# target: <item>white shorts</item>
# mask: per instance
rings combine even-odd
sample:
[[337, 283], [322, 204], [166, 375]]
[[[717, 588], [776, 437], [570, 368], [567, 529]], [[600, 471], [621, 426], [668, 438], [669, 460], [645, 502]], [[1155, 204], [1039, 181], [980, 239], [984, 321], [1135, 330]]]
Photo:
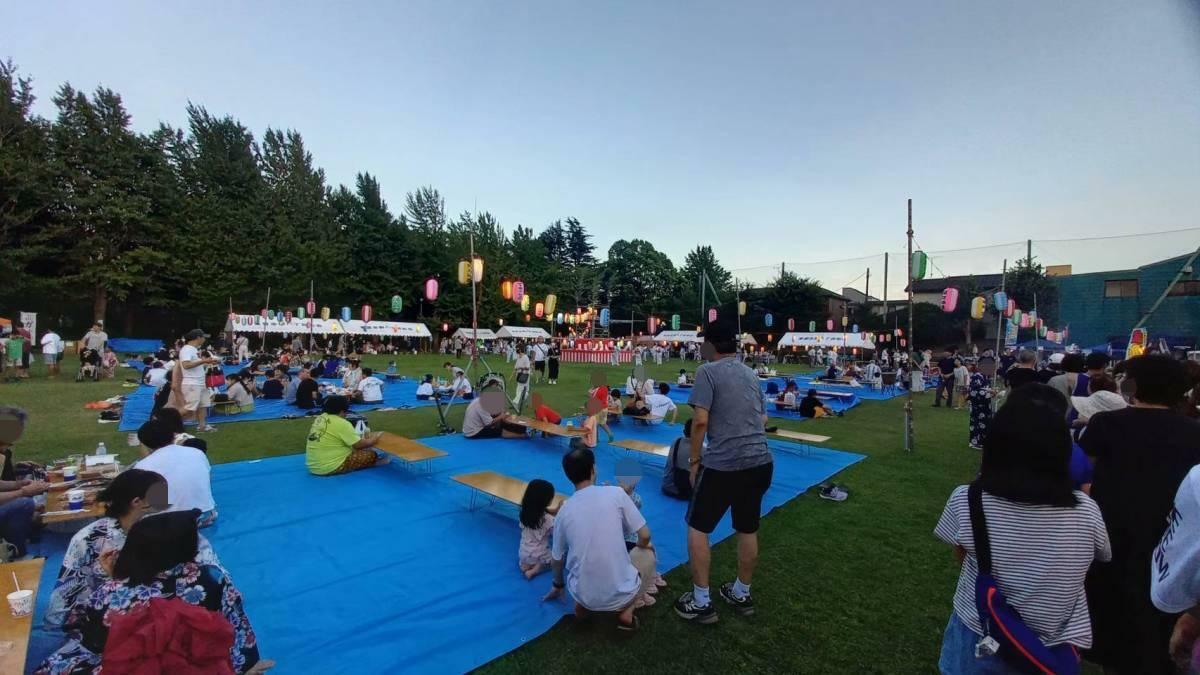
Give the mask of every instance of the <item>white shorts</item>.
[[185, 384], [181, 386], [183, 397], [181, 412], [194, 412], [200, 407], [206, 408], [212, 406], [211, 393], [208, 387], [203, 385]]

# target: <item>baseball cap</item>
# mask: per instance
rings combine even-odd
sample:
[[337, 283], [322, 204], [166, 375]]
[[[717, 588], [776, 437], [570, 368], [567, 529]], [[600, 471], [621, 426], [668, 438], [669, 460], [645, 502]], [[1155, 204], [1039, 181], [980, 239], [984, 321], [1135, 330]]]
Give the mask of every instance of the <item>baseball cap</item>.
[[184, 336], [185, 341], [190, 341], [202, 337], [206, 338], [211, 337], [201, 329], [197, 328], [191, 330], [187, 332]]

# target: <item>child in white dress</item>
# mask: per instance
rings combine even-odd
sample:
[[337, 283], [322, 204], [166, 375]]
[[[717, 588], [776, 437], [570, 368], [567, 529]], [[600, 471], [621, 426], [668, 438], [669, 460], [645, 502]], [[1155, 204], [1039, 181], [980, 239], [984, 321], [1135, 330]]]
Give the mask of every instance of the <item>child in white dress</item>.
[[556, 513], [559, 505], [552, 505], [555, 495], [554, 487], [547, 481], [540, 479], [534, 479], [528, 483], [521, 502], [519, 519], [520, 523], [519, 567], [527, 579], [531, 579], [550, 567], [552, 561], [550, 543]]

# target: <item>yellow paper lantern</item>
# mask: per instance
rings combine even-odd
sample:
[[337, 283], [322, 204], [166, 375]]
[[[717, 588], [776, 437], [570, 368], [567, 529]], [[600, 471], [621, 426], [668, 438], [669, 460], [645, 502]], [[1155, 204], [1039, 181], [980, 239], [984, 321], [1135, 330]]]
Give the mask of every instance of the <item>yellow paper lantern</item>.
[[460, 284], [467, 284], [470, 280], [470, 263], [466, 260], [460, 260], [457, 267], [457, 279]]
[[523, 295], [521, 299], [520, 304], [521, 311], [528, 311], [530, 307], [530, 299], [528, 295]]
[[747, 312], [747, 303], [744, 301], [738, 301], [738, 312], [739, 316], [745, 316]]
[[479, 283], [482, 281], [484, 269], [484, 262], [482, 258], [477, 256], [473, 259], [471, 267], [472, 275], [472, 279], [474, 283]]
[[548, 294], [545, 299], [545, 312], [548, 316], [555, 312], [557, 302], [557, 298], [555, 294]]
[[513, 286], [513, 282], [509, 280], [504, 280], [501, 285], [501, 292], [503, 299], [508, 300], [512, 300]]

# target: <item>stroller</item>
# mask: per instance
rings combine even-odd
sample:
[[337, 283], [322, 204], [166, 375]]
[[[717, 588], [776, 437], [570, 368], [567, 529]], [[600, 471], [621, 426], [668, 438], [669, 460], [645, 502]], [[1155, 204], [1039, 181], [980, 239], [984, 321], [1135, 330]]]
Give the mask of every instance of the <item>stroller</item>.
[[91, 349], [84, 349], [80, 356], [80, 366], [75, 378], [78, 383], [87, 379], [94, 381], [99, 381], [101, 377], [101, 355], [97, 350]]

